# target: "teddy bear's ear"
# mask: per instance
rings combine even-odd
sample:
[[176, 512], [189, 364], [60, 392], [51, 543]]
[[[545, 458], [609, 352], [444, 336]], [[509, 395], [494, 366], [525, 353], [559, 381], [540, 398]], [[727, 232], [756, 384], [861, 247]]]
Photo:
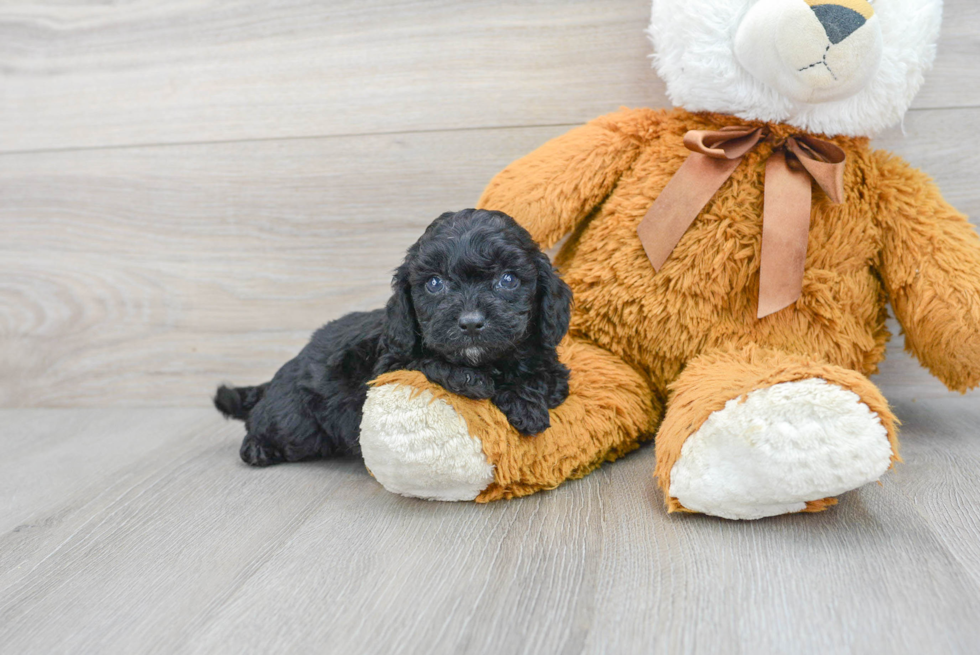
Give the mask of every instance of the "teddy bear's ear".
[[572, 292], [566, 283], [558, 276], [549, 259], [544, 253], [539, 253], [534, 256], [537, 270], [538, 331], [543, 344], [553, 348], [557, 346], [568, 331], [570, 319], [572, 299]]

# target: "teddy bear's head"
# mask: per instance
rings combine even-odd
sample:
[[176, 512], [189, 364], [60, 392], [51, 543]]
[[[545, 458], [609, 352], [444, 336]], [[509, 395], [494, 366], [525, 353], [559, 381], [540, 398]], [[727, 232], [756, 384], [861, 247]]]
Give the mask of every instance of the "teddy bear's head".
[[673, 103], [691, 111], [708, 111], [732, 114], [746, 119], [784, 122], [811, 132], [857, 136], [874, 134], [901, 121], [934, 58], [943, 0], [653, 0], [649, 33], [655, 47], [654, 62]]

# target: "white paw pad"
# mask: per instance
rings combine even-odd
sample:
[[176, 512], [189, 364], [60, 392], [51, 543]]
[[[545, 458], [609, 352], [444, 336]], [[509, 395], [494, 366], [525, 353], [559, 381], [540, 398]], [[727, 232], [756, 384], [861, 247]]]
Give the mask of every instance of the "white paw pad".
[[723, 409], [713, 412], [697, 432], [687, 439], [671, 472], [670, 494], [686, 508], [707, 514], [733, 519], [753, 519], [804, 510], [807, 501], [836, 496], [879, 478], [890, 466], [892, 451], [886, 432], [877, 415], [856, 394], [818, 378], [778, 384], [749, 393], [745, 398], [729, 400]]
[[480, 440], [471, 436], [463, 418], [444, 400], [434, 399], [429, 391], [418, 393], [408, 385], [388, 384], [370, 389], [364, 406], [360, 432], [360, 443], [365, 464], [377, 480], [389, 491], [407, 496], [446, 501], [474, 500], [493, 480], [493, 467], [485, 457]]

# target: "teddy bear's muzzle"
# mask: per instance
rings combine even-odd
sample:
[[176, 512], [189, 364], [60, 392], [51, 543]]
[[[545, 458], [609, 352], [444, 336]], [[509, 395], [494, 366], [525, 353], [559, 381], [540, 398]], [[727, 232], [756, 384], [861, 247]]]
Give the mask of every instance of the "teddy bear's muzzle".
[[761, 0], [752, 7], [739, 25], [735, 39], [735, 54], [738, 61], [752, 76], [794, 101], [802, 103], [819, 103], [842, 99], [858, 92], [867, 84], [880, 65], [883, 43], [878, 18], [870, 4], [863, 0]]

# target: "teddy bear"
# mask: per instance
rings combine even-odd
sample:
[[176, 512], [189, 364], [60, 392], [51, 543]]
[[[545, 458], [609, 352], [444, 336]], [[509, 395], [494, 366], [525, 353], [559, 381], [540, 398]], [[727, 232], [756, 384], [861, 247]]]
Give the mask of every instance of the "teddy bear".
[[554, 263], [574, 293], [574, 311], [559, 357], [571, 370], [569, 398], [551, 413], [551, 428], [536, 437], [520, 436], [490, 403], [453, 396], [416, 372], [396, 371], [375, 379], [364, 408], [360, 439], [366, 465], [379, 482], [392, 492], [429, 499], [489, 501], [526, 495], [581, 476], [655, 438], [655, 478], [669, 512], [697, 512], [735, 520], [828, 509], [839, 495], [880, 478], [899, 459], [896, 418], [870, 378], [885, 354], [887, 303], [903, 327], [907, 349], [950, 389], [964, 391], [980, 383], [980, 239], [968, 220], [945, 202], [931, 179], [896, 156], [869, 147], [869, 137], [901, 121], [934, 57], [942, 0], [653, 0], [650, 28], [656, 67], [675, 109], [622, 109], [573, 129], [506, 167], [488, 184], [477, 206], [509, 213], [545, 248], [567, 236]]

